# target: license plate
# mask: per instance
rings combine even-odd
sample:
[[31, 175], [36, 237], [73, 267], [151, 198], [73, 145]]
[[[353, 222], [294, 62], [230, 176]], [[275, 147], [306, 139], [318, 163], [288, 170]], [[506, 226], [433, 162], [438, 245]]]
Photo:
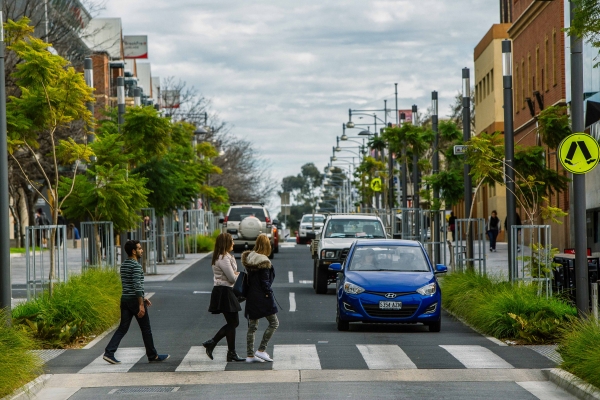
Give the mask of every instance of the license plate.
[[380, 301], [379, 304], [379, 308], [383, 310], [400, 310], [402, 307], [402, 302], [390, 301]]

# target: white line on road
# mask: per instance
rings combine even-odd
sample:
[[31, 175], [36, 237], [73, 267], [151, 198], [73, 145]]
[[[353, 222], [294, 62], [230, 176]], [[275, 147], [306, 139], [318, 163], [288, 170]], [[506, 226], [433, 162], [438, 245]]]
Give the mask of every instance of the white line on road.
[[98, 357], [92, 362], [78, 372], [78, 373], [83, 374], [106, 373], [118, 373], [127, 372], [146, 354], [145, 347], [136, 347], [134, 348], [120, 348], [115, 354], [115, 358], [121, 361], [121, 364], [112, 365], [103, 360], [103, 356], [102, 355]]
[[311, 280], [300, 280], [299, 283], [302, 284], [311, 284], [314, 282]]
[[214, 360], [211, 360], [206, 353], [206, 349], [202, 346], [192, 346], [184, 358], [180, 365], [176, 368], [176, 372], [188, 372], [211, 371], [224, 371], [227, 365], [226, 359], [227, 347], [225, 346], [218, 346], [214, 348], [213, 355]]
[[357, 345], [357, 347], [364, 359], [370, 369], [377, 370], [412, 369], [416, 369], [417, 367], [400, 347], [396, 345]]
[[551, 382], [540, 382], [532, 381], [530, 382], [515, 382], [520, 386], [535, 396], [539, 399], [544, 400], [569, 400], [576, 399], [575, 397], [569, 394], [555, 384]]
[[316, 345], [274, 345], [273, 370], [322, 370], [316, 347]]
[[490, 350], [484, 347], [476, 345], [440, 345], [467, 368], [476, 369], [484, 369], [491, 368], [495, 369], [514, 368], [513, 366]]
[[289, 283], [294, 283], [294, 280], [293, 271], [289, 271], [288, 274]]
[[194, 291], [193, 294], [210, 294], [213, 292], [209, 291]]
[[289, 294], [290, 310], [288, 311], [293, 312], [297, 311], [296, 310], [296, 304], [295, 297], [295, 293], [291, 292]]

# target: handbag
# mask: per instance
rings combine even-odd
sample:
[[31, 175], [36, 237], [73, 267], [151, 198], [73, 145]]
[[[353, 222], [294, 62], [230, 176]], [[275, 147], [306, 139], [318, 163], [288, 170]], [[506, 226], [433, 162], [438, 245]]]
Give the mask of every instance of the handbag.
[[247, 273], [245, 271], [241, 271], [239, 274], [233, 287], [233, 291], [235, 296], [237, 297], [239, 302], [245, 301], [249, 286]]

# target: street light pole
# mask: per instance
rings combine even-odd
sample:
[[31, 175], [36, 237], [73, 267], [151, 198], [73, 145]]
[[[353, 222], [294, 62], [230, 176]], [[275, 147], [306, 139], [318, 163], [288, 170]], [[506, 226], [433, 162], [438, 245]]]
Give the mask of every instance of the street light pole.
[[[463, 140], [466, 144], [471, 138], [470, 100], [470, 72], [469, 68], [465, 68], [462, 70], [463, 92], [462, 102], [463, 108], [463, 113], [462, 117], [463, 121]], [[465, 218], [471, 218], [472, 188], [472, 183], [470, 173], [470, 167], [465, 161], [464, 166], [464, 190], [465, 212]], [[467, 260], [472, 260], [473, 258], [473, 239], [472, 224], [468, 224], [467, 231]], [[470, 268], [474, 267], [472, 261], [468, 261], [466, 265]]]
[[506, 198], [507, 220], [506, 227], [508, 250], [508, 271], [509, 281], [513, 281], [515, 274], [513, 262], [514, 255], [512, 241], [518, 238], [512, 238], [512, 227], [516, 221], [515, 173], [514, 168], [514, 137], [513, 114], [512, 59], [511, 40], [505, 40], [502, 42], [503, 68], [504, 125], [505, 155], [505, 179], [507, 191]]
[[11, 311], [11, 288], [10, 253], [9, 205], [8, 186], [8, 160], [7, 137], [6, 110], [5, 66], [4, 52], [5, 48], [4, 37], [2, 8], [3, 2], [0, 0], [0, 293], [0, 309], [4, 308]]
[[[432, 161], [433, 175], [437, 175], [439, 172], [439, 157], [438, 148], [439, 144], [438, 123], [438, 95], [437, 91], [432, 91], [432, 128], [434, 135], [433, 159]], [[441, 259], [440, 256], [440, 213], [439, 215], [440, 208], [434, 211], [434, 253], [434, 258], [435, 264], [439, 264]], [[433, 196], [434, 202], [439, 208], [439, 188], [435, 187], [433, 189]]]
[[140, 88], [136, 87], [134, 90], [134, 104], [136, 107], [141, 106], [141, 92], [142, 92]]
[[[85, 58], [84, 63], [84, 76], [86, 83], [89, 88], [94, 89], [93, 74], [93, 60], [90, 58]], [[94, 141], [94, 124], [92, 123], [88, 128], [87, 143], [89, 144]], [[95, 108], [94, 102], [87, 102], [86, 105], [88, 110], [91, 114], [93, 120], [94, 116]]]
[[[413, 177], [413, 208], [419, 208], [420, 204], [419, 197], [419, 182], [418, 159], [418, 155], [413, 147], [413, 169], [412, 173]], [[417, 105], [412, 105], [412, 122], [413, 126], [417, 126], [418, 122], [418, 118], [417, 113], [418, 110]]]
[[124, 77], [117, 77], [117, 90], [118, 120], [118, 124], [119, 132], [121, 132], [124, 122], [125, 106], [125, 96]]
[[[572, 181], [572, 190], [574, 201], [574, 234], [576, 289], [576, 305], [580, 316], [589, 316], [589, 284], [587, 254], [586, 209], [586, 195], [585, 174], [573, 174]], [[584, 132], [583, 89], [583, 59], [582, 55], [583, 47], [582, 39], [575, 35], [571, 35], [571, 107], [572, 129], [575, 133]], [[572, 23], [575, 12], [576, 6], [571, 0], [570, 5], [570, 18]]]
[[[407, 185], [408, 175], [407, 166], [408, 164], [406, 159], [407, 155], [406, 143], [407, 142], [403, 141], [402, 150], [402, 162], [403, 160], [402, 169], [402, 177], [401, 181], [402, 193], [402, 208], [408, 208], [407, 195]], [[400, 117], [400, 127], [405, 123], [406, 114], [401, 112]]]

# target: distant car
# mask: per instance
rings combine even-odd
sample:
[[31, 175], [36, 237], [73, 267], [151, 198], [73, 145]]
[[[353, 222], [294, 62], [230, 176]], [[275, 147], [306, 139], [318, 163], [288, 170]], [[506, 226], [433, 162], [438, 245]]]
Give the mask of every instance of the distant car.
[[447, 267], [440, 264], [434, 267], [421, 244], [417, 241], [399, 240], [357, 240], [352, 246], [343, 264], [335, 263], [329, 266], [330, 271], [338, 273], [336, 285], [337, 301], [336, 321], [338, 330], [347, 331], [351, 322], [377, 323], [422, 323], [427, 326], [431, 332], [439, 332], [441, 328], [441, 291], [435, 275], [447, 272]]
[[269, 213], [262, 203], [231, 204], [226, 217], [218, 221], [223, 224], [223, 230], [231, 234], [234, 242], [234, 252], [240, 253], [246, 250], [251, 250], [254, 246], [258, 235], [262, 233], [266, 234], [270, 241], [272, 251], [269, 258], [273, 258], [274, 254], [278, 251], [278, 245], [275, 241], [274, 225]]
[[323, 227], [326, 217], [322, 214], [305, 214], [302, 218], [300, 223], [297, 244], [307, 244], [319, 234]]

